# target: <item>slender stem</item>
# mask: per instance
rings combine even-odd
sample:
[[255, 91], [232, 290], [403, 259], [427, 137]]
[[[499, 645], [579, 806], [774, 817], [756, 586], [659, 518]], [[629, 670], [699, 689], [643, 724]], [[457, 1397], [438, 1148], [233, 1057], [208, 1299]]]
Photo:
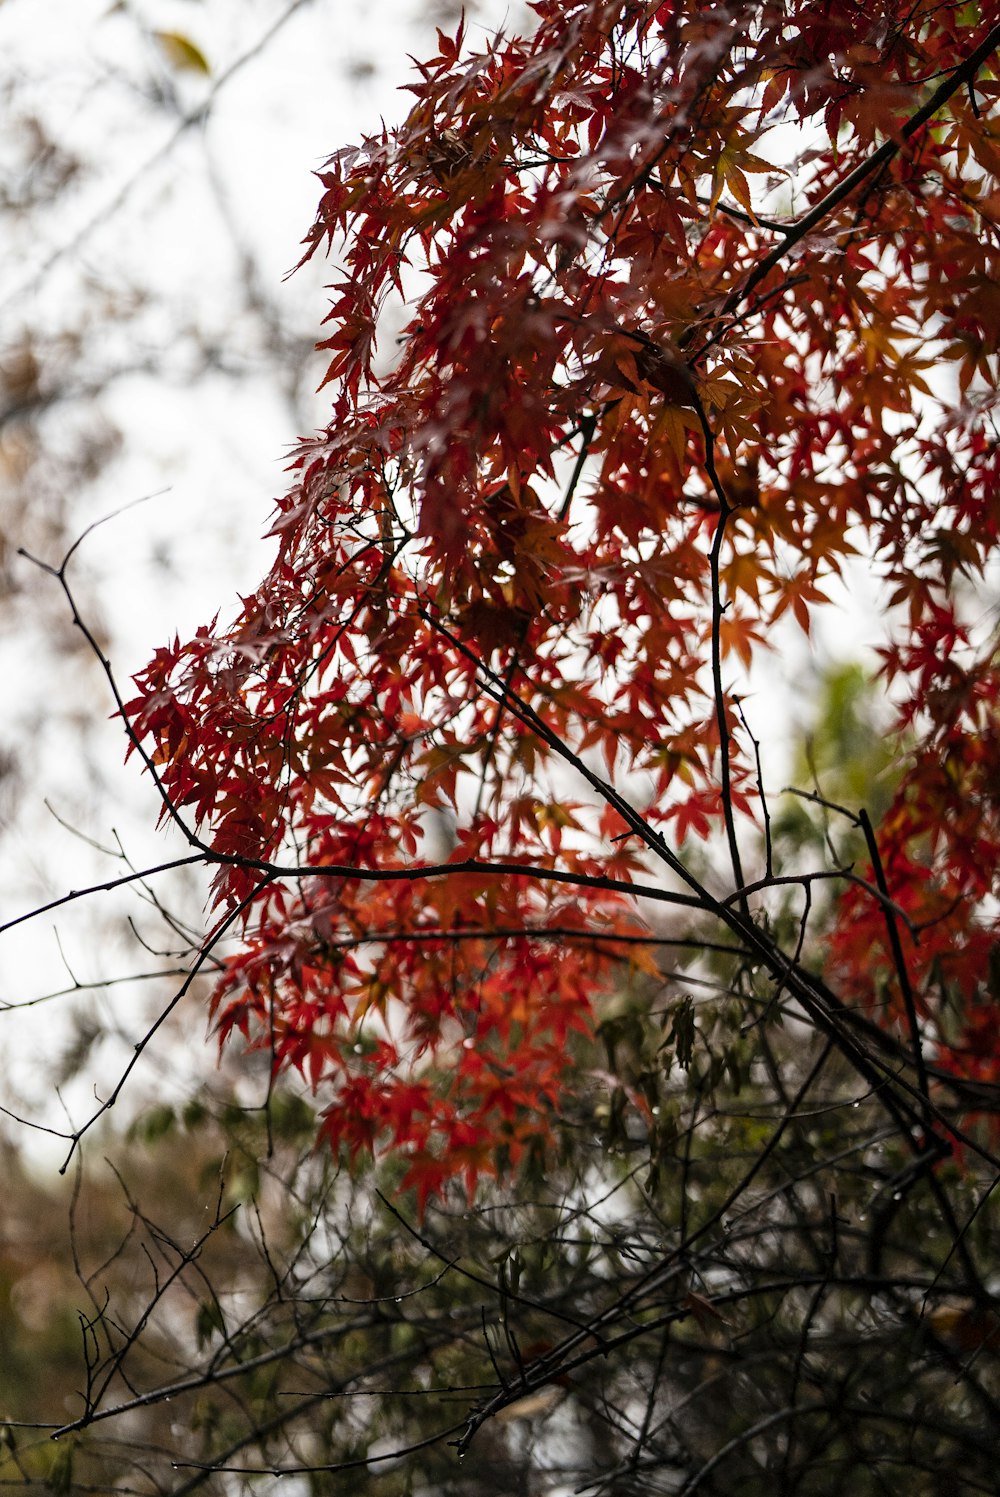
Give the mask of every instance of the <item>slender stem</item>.
[[859, 812], [859, 822], [864, 833], [877, 887], [882, 897], [881, 903], [894, 963], [910, 1030], [919, 1089], [925, 1099], [929, 1098], [928, 1078], [924, 1058], [915, 998], [901, 941], [895, 907], [891, 901], [882, 861], [872, 824], [866, 809]]

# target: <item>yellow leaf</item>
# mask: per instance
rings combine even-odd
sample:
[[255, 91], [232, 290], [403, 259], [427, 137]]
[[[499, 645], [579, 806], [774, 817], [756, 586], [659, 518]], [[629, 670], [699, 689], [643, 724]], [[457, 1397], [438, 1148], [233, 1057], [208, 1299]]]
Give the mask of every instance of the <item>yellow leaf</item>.
[[567, 1395], [565, 1388], [549, 1384], [516, 1400], [511, 1404], [499, 1410], [494, 1417], [496, 1423], [505, 1424], [546, 1415], [554, 1409]]
[[192, 71], [207, 76], [212, 72], [204, 53], [186, 36], [178, 32], [156, 31], [154, 35], [169, 63], [179, 71]]
[[725, 181], [736, 200], [755, 224], [757, 222], [752, 203], [747, 179], [742, 170], [734, 164], [728, 167], [725, 173]]

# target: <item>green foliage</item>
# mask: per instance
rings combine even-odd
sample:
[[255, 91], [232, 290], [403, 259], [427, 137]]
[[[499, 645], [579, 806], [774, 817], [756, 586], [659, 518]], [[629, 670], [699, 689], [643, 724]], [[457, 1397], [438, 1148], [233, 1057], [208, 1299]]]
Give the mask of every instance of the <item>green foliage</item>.
[[905, 768], [905, 742], [887, 731], [884, 702], [873, 679], [860, 664], [841, 664], [820, 678], [807, 725], [796, 743], [792, 761], [791, 785], [816, 797], [814, 801], [784, 796], [772, 826], [776, 847], [783, 860], [793, 861], [803, 854], [821, 854], [831, 839], [841, 864], [864, 861], [864, 837], [834, 807], [842, 807], [854, 816], [864, 807], [876, 826], [889, 808]]

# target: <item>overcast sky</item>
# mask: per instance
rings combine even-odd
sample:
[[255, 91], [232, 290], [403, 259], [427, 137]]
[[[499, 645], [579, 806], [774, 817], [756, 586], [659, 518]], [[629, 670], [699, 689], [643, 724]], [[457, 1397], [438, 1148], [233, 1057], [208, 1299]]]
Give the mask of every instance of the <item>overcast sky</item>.
[[[66, 542], [96, 520], [125, 509], [86, 538], [71, 574], [122, 682], [177, 631], [183, 638], [256, 584], [269, 558], [263, 535], [289, 446], [323, 421], [324, 401], [314, 393], [324, 365], [312, 349], [328, 305], [324, 284], [333, 271], [321, 258], [288, 280], [320, 192], [313, 173], [333, 150], [405, 115], [411, 55], [433, 50], [433, 25], [456, 26], [460, 7], [418, 0], [131, 0], [6, 0], [0, 7], [0, 92], [6, 121], [0, 136], [0, 360], [10, 410], [25, 349], [42, 360], [40, 411], [26, 427], [16, 418], [0, 427], [0, 522], [6, 547], [5, 595], [0, 600], [0, 660], [9, 706], [0, 725], [0, 747], [16, 767], [0, 805], [0, 897], [4, 919], [121, 868], [84, 838], [113, 849], [117, 836], [140, 866], [178, 851], [156, 828], [156, 799], [133, 767], [123, 768], [121, 730], [106, 720], [113, 703], [82, 653], [53, 580], [12, 554], [22, 544], [58, 563], [43, 515], [58, 508]], [[106, 897], [6, 933], [0, 952], [0, 1001], [10, 1005], [137, 968], [117, 933], [119, 906]], [[5, 1104], [40, 1119], [51, 1102], [50, 1059], [69, 1043], [70, 995], [2, 1019], [0, 1069]], [[124, 1046], [106, 1044], [68, 1104], [77, 1119], [91, 1087], [106, 1087], [149, 1007], [143, 990], [124, 985], [94, 999], [99, 1022], [122, 1025]], [[470, 30], [503, 20], [508, 8], [488, 1], [466, 6]], [[80, 456], [106, 443], [92, 474]], [[189, 890], [189, 913], [197, 919], [201, 895]], [[38, 447], [26, 466], [26, 431]]]

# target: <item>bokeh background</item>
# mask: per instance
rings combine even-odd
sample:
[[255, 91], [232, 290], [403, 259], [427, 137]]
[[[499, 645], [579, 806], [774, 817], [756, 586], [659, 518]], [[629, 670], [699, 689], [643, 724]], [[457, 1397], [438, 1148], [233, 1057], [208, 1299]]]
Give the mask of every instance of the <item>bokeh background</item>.
[[[7, 0], [0, 7], [0, 552], [0, 901], [3, 923], [85, 885], [159, 862], [181, 851], [157, 825], [152, 787], [129, 765], [106, 682], [57, 582], [20, 552], [54, 567], [90, 525], [67, 574], [82, 614], [122, 684], [169, 636], [189, 633], [254, 585], [266, 563], [270, 501], [283, 489], [283, 456], [323, 420], [319, 334], [332, 267], [320, 258], [289, 277], [318, 198], [317, 170], [332, 151], [402, 116], [408, 106], [401, 86], [438, 25], [455, 28], [459, 5], [377, 0], [363, 7], [317, 0]], [[145, 1028], [163, 994], [130, 976], [172, 967], [152, 895], [136, 890], [63, 909], [4, 932], [0, 962], [0, 1102], [30, 1124], [53, 1126], [54, 1085], [61, 1087], [58, 1127], [79, 1118]], [[196, 927], [205, 892], [197, 877], [157, 886], [156, 897]], [[181, 1084], [215, 1056], [203, 1043], [204, 1017], [192, 1012], [187, 1022]], [[487, 0], [464, 7], [471, 34], [501, 22], [509, 8]], [[56, 1159], [60, 1144], [41, 1131], [31, 1141], [37, 1156]], [[161, 1053], [143, 1085], [166, 1084], [171, 1066]], [[142, 957], [130, 921], [150, 948]]]

